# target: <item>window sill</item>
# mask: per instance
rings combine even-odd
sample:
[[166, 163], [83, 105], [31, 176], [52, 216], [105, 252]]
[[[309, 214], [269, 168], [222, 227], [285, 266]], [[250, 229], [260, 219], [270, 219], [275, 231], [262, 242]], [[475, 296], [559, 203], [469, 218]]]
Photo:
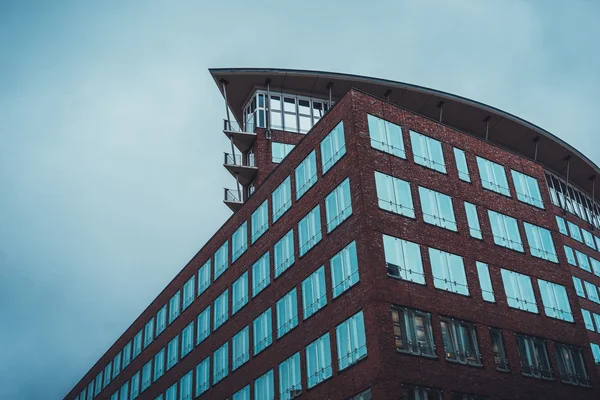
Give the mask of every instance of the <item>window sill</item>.
[[484, 369], [482, 368], [484, 367], [482, 363], [478, 364], [472, 364], [454, 360], [448, 359], [446, 357], [446, 362], [454, 364], [466, 366], [467, 367]]
[[393, 279], [399, 281], [407, 282], [420, 285], [423, 286], [427, 286], [426, 283], [427, 282], [421, 283], [416, 281], [404, 279], [405, 278], [395, 276], [388, 273], [387, 274], [388, 277]]
[[555, 379], [554, 377], [550, 378], [546, 377], [530, 375], [531, 374], [522, 373], [522, 376], [526, 377], [526, 378], [542, 380], [547, 381], [555, 381]]
[[506, 373], [510, 374], [511, 373], [510, 369], [507, 369], [499, 368], [497, 366], [496, 370], [497, 372]]
[[400, 354], [416, 357], [426, 358], [427, 359], [433, 360], [437, 360], [440, 358], [436, 355], [418, 354], [408, 351], [403, 350], [396, 348], [396, 352]]
[[368, 359], [368, 353], [363, 356], [363, 357], [348, 365], [342, 369], [339, 369], [339, 360], [338, 363], [338, 375], [340, 375], [365, 361], [366, 360]]

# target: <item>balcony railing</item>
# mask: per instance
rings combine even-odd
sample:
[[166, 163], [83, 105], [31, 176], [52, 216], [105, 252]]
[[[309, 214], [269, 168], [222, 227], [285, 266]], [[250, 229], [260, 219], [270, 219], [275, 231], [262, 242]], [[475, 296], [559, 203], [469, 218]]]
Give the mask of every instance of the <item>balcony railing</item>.
[[238, 121], [224, 119], [223, 122], [224, 123], [223, 127], [224, 131], [237, 132], [244, 132], [244, 131], [237, 122]]
[[224, 165], [232, 166], [255, 167], [255, 161], [253, 155], [248, 155], [245, 157], [240, 154], [233, 154], [224, 152]]
[[225, 202], [238, 203], [242, 203], [243, 201], [242, 190], [234, 189], [229, 189], [225, 188], [224, 191], [224, 200]]

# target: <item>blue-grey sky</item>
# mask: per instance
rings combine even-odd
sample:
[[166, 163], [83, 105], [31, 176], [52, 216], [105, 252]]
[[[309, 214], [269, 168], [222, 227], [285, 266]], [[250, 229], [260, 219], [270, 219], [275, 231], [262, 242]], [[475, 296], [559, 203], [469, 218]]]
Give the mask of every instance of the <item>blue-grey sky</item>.
[[345, 2], [227, 1], [54, 1], [0, 0], [0, 400], [61, 399], [231, 214], [222, 203], [222, 188], [234, 184], [221, 165], [228, 144], [220, 129], [224, 112], [222, 99], [206, 68], [213, 67], [273, 67], [326, 70], [375, 76], [418, 84], [465, 96], [504, 109], [543, 127], [575, 146], [595, 162], [600, 163], [596, 117], [600, 106], [600, 57], [597, 51], [600, 34], [600, 3], [592, 0], [490, 0]]

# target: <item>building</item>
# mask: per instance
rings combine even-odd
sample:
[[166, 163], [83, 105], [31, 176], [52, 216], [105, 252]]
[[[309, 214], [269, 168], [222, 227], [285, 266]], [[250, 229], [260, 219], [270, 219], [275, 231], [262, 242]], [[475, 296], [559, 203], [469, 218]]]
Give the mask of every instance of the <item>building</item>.
[[267, 69], [215, 69], [210, 71], [228, 104], [224, 130], [232, 145], [223, 163], [236, 179], [234, 189], [225, 190], [225, 203], [235, 212], [64, 399], [68, 400], [292, 399], [525, 399], [598, 399], [600, 394], [600, 209], [594, 193], [598, 167], [575, 149], [539, 127], [490, 106], [439, 91], [386, 80], [322, 72]]

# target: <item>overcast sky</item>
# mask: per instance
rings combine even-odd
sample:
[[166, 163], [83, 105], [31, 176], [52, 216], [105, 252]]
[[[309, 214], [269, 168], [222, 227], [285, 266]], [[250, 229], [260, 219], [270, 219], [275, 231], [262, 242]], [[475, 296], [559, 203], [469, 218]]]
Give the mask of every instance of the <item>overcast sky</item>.
[[221, 131], [224, 103], [206, 68], [213, 67], [273, 67], [323, 70], [375, 76], [427, 86], [478, 100], [525, 118], [569, 142], [595, 162], [600, 163], [598, 139], [600, 7], [594, 0], [492, 0], [355, 2], [309, 1], [212, 2], [194, 1], [52, 1], [0, 0], [0, 400], [61, 399], [231, 214], [222, 201], [223, 187], [233, 187], [234, 181], [220, 165], [228, 144]]

